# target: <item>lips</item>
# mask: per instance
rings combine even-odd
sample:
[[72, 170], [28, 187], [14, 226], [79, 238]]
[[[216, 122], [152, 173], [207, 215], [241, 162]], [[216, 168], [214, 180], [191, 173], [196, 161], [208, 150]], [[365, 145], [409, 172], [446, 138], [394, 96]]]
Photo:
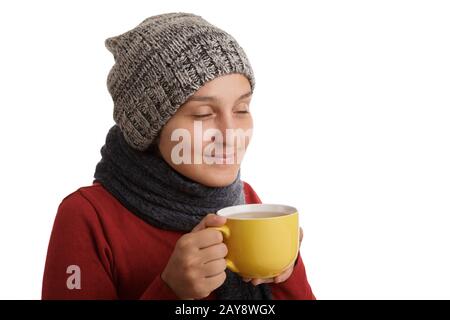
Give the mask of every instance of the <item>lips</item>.
[[229, 153], [231, 154], [214, 155], [211, 157], [218, 158], [230, 158], [234, 157], [234, 153]]
[[211, 155], [206, 155], [206, 154], [203, 156], [211, 159], [222, 159], [226, 160], [227, 159], [234, 159], [234, 155], [236, 155], [233, 153], [231, 154], [227, 154]]
[[235, 148], [228, 148], [228, 149], [224, 147], [222, 151], [228, 151], [228, 153], [223, 153], [223, 152], [219, 154], [214, 152], [218, 150], [213, 150], [211, 155], [207, 152], [206, 151], [203, 155], [204, 159], [206, 159], [209, 161], [213, 161], [218, 164], [232, 164], [236, 162], [235, 159], [237, 154], [238, 155], [244, 152], [244, 150], [240, 148], [236, 149], [238, 150], [232, 150]]

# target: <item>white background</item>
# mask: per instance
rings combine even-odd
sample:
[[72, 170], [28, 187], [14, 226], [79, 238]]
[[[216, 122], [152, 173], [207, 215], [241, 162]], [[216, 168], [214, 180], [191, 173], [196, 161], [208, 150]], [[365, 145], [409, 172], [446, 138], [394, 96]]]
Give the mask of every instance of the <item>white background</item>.
[[311, 285], [318, 299], [450, 299], [450, 149], [450, 4], [446, 1], [257, 1], [126, 1], [2, 1], [0, 5], [0, 136], [1, 142], [0, 299], [39, 299], [46, 251], [54, 217], [60, 201], [79, 187], [91, 184], [107, 131], [112, 124], [112, 101], [106, 89], [106, 77], [114, 59], [104, 46], [104, 39], [130, 30], [148, 16], [173, 11], [193, 12], [231, 33], [246, 50], [255, 71], [257, 84], [252, 106], [255, 122], [255, 136], [243, 165], [242, 175], [256, 190], [264, 202], [286, 203], [299, 207], [305, 235], [301, 250]]

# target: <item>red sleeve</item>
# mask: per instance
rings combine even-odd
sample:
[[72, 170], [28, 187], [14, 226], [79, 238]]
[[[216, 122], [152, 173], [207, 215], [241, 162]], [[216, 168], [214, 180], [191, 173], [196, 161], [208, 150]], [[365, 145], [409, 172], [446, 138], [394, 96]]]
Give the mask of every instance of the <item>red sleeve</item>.
[[[283, 300], [314, 300], [316, 299], [311, 289], [307, 279], [306, 272], [301, 256], [299, 251], [299, 253], [293, 272], [289, 278], [285, 281], [281, 283], [277, 284], [272, 283], [271, 285], [273, 297], [274, 299]], [[263, 203], [251, 186], [247, 183], [243, 181], [246, 201], [247, 204], [256, 203]]]
[[[100, 220], [94, 207], [78, 190], [66, 197], [61, 203], [58, 209], [50, 239], [43, 279], [42, 299], [118, 299], [113, 272], [114, 268], [112, 251], [105, 237]], [[175, 295], [162, 281], [159, 276], [150, 284], [141, 298], [146, 299], [176, 299]]]
[[253, 204], [262, 203], [262, 202], [259, 197], [253, 189], [247, 182], [243, 182], [244, 193], [245, 195], [246, 204]]

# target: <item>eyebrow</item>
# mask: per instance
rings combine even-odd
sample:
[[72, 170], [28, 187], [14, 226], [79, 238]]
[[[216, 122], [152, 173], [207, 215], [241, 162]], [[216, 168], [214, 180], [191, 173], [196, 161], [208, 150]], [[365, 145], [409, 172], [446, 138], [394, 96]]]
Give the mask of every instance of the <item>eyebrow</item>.
[[[186, 102], [195, 101], [199, 101], [203, 102], [208, 101], [217, 101], [218, 99], [217, 97], [213, 96], [192, 96], [186, 100]], [[252, 92], [250, 91], [240, 96], [237, 100], [238, 101], [248, 97], [252, 95]]]

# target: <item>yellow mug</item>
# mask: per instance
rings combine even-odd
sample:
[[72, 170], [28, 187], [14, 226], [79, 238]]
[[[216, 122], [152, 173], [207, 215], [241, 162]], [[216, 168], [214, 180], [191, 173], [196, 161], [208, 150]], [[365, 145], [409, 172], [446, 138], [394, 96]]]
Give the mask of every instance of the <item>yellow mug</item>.
[[299, 227], [298, 212], [296, 208], [284, 205], [270, 204], [245, 204], [224, 208], [218, 211], [218, 215], [226, 217], [228, 221], [223, 226], [213, 228], [222, 232], [225, 243], [228, 249], [228, 253], [226, 257], [227, 268], [243, 277], [250, 278], [271, 278], [277, 276], [292, 265], [297, 257], [299, 249]]

